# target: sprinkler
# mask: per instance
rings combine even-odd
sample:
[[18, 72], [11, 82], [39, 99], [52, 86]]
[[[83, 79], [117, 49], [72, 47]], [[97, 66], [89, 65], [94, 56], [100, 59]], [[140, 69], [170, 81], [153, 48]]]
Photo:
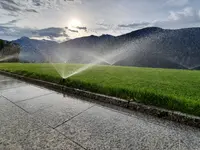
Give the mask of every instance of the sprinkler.
[[61, 78], [60, 83], [60, 84], [64, 84], [65, 81], [67, 81], [63, 78]]
[[[65, 90], [64, 84], [65, 80], [63, 77], [60, 82], [61, 82], [62, 86], [61, 90], [64, 92]], [[65, 97], [65, 96], [64, 95], [64, 97]]]

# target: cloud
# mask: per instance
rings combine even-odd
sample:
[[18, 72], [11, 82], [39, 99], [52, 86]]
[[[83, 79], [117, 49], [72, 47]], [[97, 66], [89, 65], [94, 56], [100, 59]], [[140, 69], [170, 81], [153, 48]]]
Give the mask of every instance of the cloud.
[[1, 27], [2, 26], [12, 25], [18, 22], [19, 20], [20, 19], [16, 19], [9, 21], [5, 23], [0, 23]]
[[70, 32], [78, 33], [78, 30], [68, 29]]
[[140, 22], [140, 23], [126, 24], [122, 24], [118, 25], [118, 27], [125, 28], [135, 28], [148, 26], [151, 24], [148, 22]]
[[114, 31], [118, 30], [118, 25], [109, 24], [102, 22], [97, 22], [96, 25], [99, 26], [94, 29], [96, 31], [92, 31], [95, 32], [100, 31], [104, 32], [109, 31]]
[[[21, 4], [18, 0], [18, 3], [13, 0], [1, 0], [0, 4], [0, 8], [5, 11], [9, 13], [7, 15], [17, 16], [17, 14], [21, 13], [21, 15], [24, 11], [33, 13], [37, 13], [37, 11], [36, 10], [32, 8], [33, 7], [29, 5], [28, 1], [27, 0], [27, 4], [23, 4], [21, 1]], [[29, 7], [32, 9], [27, 8]]]
[[[24, 12], [35, 13], [39, 13], [40, 11], [54, 9], [58, 10], [64, 7], [65, 4], [74, 4], [80, 1], [78, 0], [43, 0], [0, 0], [0, 9], [2, 16], [6, 16], [4, 17], [11, 16], [23, 16], [24, 18]], [[3, 9], [3, 14], [2, 12]]]
[[167, 0], [166, 4], [170, 6], [184, 6], [188, 4], [189, 2], [189, 0]]
[[11, 11], [16, 12], [22, 11], [21, 10], [16, 3], [12, 2], [14, 3], [2, 1], [0, 3], [1, 8], [7, 11]]
[[197, 24], [199, 24], [200, 26], [200, 10], [197, 10], [191, 7], [186, 7], [181, 10], [175, 11], [170, 11], [168, 17], [165, 19], [155, 20], [151, 22], [141, 22], [129, 24], [120, 24], [118, 25], [119, 29], [126, 29], [124, 28], [131, 29], [137, 29], [146, 27], [151, 26], [156, 26], [166, 28], [182, 28], [190, 26], [194, 26]]
[[1, 0], [1, 2], [4, 2], [5, 4], [5, 2], [10, 4], [17, 5], [19, 5], [13, 0]]
[[170, 22], [170, 20], [173, 21], [182, 21], [186, 22], [191, 21], [193, 22], [194, 20], [194, 22], [199, 21], [200, 17], [199, 11], [196, 10], [190, 7], [187, 7], [183, 9], [183, 10], [175, 12], [173, 11], [171, 11], [169, 16], [168, 18]]
[[0, 25], [0, 36], [10, 38], [19, 38], [23, 36], [39, 38], [43, 38], [51, 40], [59, 39], [57, 38], [69, 39], [69, 37], [64, 28], [54, 28], [54, 27], [42, 29], [34, 29], [28, 28], [12, 27], [8, 27]]
[[15, 23], [19, 21], [19, 19], [14, 19], [16, 20], [12, 20], [7, 23], [7, 24], [11, 24]]
[[103, 27], [108, 28], [112, 27], [113, 25], [101, 22], [97, 22], [96, 25]]
[[63, 28], [58, 28], [50, 27], [52, 28], [48, 28], [39, 30], [35, 30], [32, 32], [34, 36], [36, 36], [49, 37], [51, 39], [59, 37], [64, 37], [68, 38], [69, 37], [66, 33], [65, 29]]
[[[73, 29], [71, 29], [68, 27], [64, 27], [65, 29], [71, 32], [78, 33], [80, 32], [78, 30], [81, 30], [87, 31], [87, 27], [83, 27], [77, 26], [78, 27], [73, 27]], [[79, 29], [77, 30], [74, 29]]]
[[174, 28], [179, 27], [177, 28], [183, 27], [194, 26], [199, 23], [200, 23], [200, 11], [198, 10], [196, 10], [190, 7], [187, 7], [179, 11], [170, 11], [168, 18], [165, 20], [155, 21], [151, 24], [155, 24], [153, 25], [163, 27], [169, 27]]
[[4, 36], [16, 38], [14, 37], [29, 36], [31, 35], [31, 33], [30, 29], [25, 28], [13, 27], [0, 26], [0, 36]]
[[87, 27], [83, 27], [77, 26], [76, 28], [80, 30], [82, 30], [87, 31]]
[[67, 4], [67, 2], [71, 3], [72, 1], [74, 3], [78, 1], [76, 0], [28, 0], [30, 1], [29, 5], [32, 5], [37, 7], [48, 8], [54, 8], [52, 7], [57, 8], [59, 8], [56, 6], [62, 6], [66, 4]]
[[41, 6], [41, 3], [43, 3], [39, 0], [32, 0], [33, 5], [36, 6]]
[[37, 13], [39, 12], [34, 9], [25, 9], [26, 12], [30, 12]]
[[96, 23], [96, 25], [103, 27], [108, 27], [110, 25], [103, 23]]

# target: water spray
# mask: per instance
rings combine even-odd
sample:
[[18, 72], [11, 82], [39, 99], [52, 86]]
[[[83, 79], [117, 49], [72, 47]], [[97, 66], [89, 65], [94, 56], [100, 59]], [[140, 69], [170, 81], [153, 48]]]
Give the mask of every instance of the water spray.
[[[55, 70], [60, 76], [60, 82], [63, 86], [66, 81], [66, 79], [70, 77], [80, 73], [96, 65], [104, 63], [105, 64], [109, 65], [113, 65], [122, 60], [124, 60], [131, 55], [137, 57], [137, 53], [141, 51], [141, 48], [144, 52], [147, 45], [148, 47], [149, 45], [153, 40], [154, 39], [161, 37], [157, 35], [152, 39], [149, 39], [148, 37], [135, 40], [128, 41], [125, 43], [119, 46], [120, 47], [108, 48], [105, 53], [105, 50], [101, 51], [95, 52], [90, 50], [77, 48], [58, 48], [48, 53], [43, 50], [39, 50], [39, 48], [37, 48], [39, 52], [43, 55], [46, 60]], [[84, 64], [80, 67], [70, 66], [69, 68], [64, 66], [68, 63], [80, 64]], [[145, 47], [141, 47], [142, 44]]]
[[3, 57], [0, 57], [0, 62], [8, 61], [13, 59], [18, 57], [17, 56], [16, 54], [12, 55]]

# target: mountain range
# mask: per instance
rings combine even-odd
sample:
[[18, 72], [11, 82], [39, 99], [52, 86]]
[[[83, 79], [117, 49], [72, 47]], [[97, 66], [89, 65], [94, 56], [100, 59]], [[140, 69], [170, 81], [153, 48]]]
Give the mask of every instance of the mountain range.
[[19, 57], [19, 60], [22, 62], [45, 62], [45, 56], [42, 54], [48, 53], [48, 50], [58, 46], [58, 43], [53, 41], [43, 40], [39, 40], [31, 39], [27, 37], [21, 37], [21, 38], [14, 41], [12, 41], [12, 42], [20, 45], [21, 49]]
[[37, 62], [44, 62], [48, 61], [59, 62], [63, 62], [63, 60], [67, 62], [74, 63], [91, 63], [95, 61], [101, 61], [105, 63], [109, 63], [115, 65], [131, 66], [146, 67], [165, 68], [188, 69], [198, 69], [200, 66], [200, 28], [188, 28], [172, 30], [155, 27], [150, 27], [142, 29], [118, 36], [106, 35], [96, 36], [92, 35], [87, 37], [83, 37], [71, 40], [61, 43], [57, 43], [52, 41], [40, 40], [35, 40], [24, 37], [12, 42], [19, 44], [21, 47], [20, 57], [20, 61]]

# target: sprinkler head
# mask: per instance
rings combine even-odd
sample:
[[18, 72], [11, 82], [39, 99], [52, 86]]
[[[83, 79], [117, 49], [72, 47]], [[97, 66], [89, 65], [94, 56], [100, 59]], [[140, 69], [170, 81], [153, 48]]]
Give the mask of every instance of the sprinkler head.
[[65, 82], [65, 79], [63, 77], [60, 81], [61, 84]]
[[[61, 80], [62, 87], [62, 91], [64, 91], [65, 87], [64, 89], [64, 85], [65, 79], [63, 77]], [[65, 98], [65, 95], [64, 96]]]

